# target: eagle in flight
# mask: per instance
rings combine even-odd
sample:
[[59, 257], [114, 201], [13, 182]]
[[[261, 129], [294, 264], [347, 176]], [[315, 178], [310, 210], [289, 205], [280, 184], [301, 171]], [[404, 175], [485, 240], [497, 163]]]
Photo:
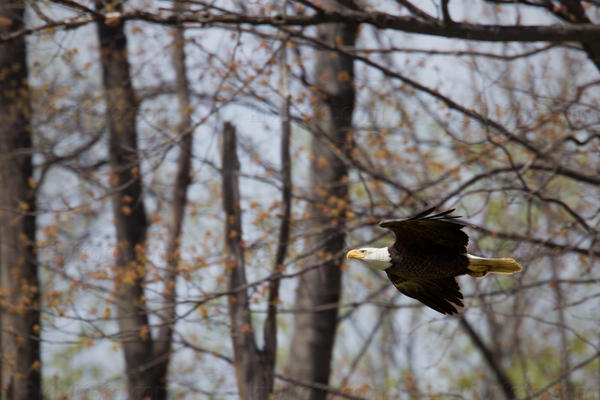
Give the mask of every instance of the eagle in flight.
[[379, 226], [391, 230], [395, 236], [395, 242], [392, 247], [380, 248], [362, 248], [351, 250], [345, 255], [349, 259], [356, 259], [376, 269], [385, 271], [393, 284], [401, 293], [418, 300], [427, 306], [443, 314], [457, 314], [455, 305], [463, 307], [463, 296], [455, 277], [466, 274], [475, 277], [484, 277], [487, 273], [510, 274], [521, 271], [521, 265], [511, 258], [482, 258], [467, 253], [468, 236], [462, 229], [466, 224], [455, 216], [450, 215], [455, 209], [431, 215], [435, 208], [431, 208], [411, 218], [403, 220], [397, 219], [380, 221]]

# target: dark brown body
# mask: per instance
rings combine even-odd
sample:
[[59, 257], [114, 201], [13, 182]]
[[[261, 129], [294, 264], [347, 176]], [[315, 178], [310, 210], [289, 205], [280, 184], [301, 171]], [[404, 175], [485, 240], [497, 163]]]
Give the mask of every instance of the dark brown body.
[[385, 270], [390, 280], [401, 293], [420, 301], [429, 307], [443, 314], [454, 314], [458, 312], [455, 306], [463, 307], [462, 295], [455, 277], [468, 273], [469, 260], [466, 255], [467, 251], [468, 236], [461, 230], [466, 224], [450, 214], [454, 210], [449, 210], [432, 216], [434, 209], [431, 208], [411, 218], [404, 220], [389, 220], [380, 222], [380, 226], [389, 229], [394, 232], [396, 239], [394, 245], [388, 248], [390, 254], [392, 266]]
[[388, 247], [391, 256], [393, 265], [386, 270], [386, 272], [405, 279], [416, 280], [448, 278], [466, 274], [470, 271], [467, 268], [469, 261], [465, 254], [458, 254], [453, 251], [443, 250], [431, 251], [427, 253], [423, 252], [416, 253], [407, 249], [398, 249], [394, 247]]

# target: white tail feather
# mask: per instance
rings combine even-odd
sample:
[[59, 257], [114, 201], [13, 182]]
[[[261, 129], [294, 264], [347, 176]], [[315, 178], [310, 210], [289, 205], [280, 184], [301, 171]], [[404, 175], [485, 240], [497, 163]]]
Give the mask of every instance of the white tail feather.
[[469, 264], [468, 269], [473, 272], [471, 275], [476, 276], [482, 276], [487, 273], [508, 274], [513, 274], [522, 270], [522, 266], [512, 258], [482, 258], [468, 254]]

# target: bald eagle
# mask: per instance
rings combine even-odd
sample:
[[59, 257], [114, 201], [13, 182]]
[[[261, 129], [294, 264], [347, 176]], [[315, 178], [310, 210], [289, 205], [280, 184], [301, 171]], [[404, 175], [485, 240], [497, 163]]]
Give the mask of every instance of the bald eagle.
[[466, 223], [451, 215], [454, 209], [431, 215], [435, 208], [431, 208], [409, 219], [402, 220], [398, 219], [381, 221], [379, 225], [392, 231], [396, 239], [393, 246], [384, 248], [362, 248], [351, 250], [345, 255], [349, 259], [356, 259], [375, 269], [383, 270], [396, 288], [403, 294], [418, 300], [427, 306], [443, 314], [457, 314], [455, 305], [463, 307], [463, 296], [455, 277], [466, 274], [475, 277], [482, 277], [488, 273], [511, 274], [521, 271], [521, 265], [511, 258], [482, 258], [467, 253], [468, 236], [462, 230]]

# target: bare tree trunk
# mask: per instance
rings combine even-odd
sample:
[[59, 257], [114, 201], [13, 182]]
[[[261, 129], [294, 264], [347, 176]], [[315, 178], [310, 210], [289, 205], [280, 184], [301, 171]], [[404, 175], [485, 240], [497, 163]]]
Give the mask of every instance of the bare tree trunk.
[[[179, 250], [181, 234], [187, 200], [187, 190], [191, 180], [191, 164], [193, 137], [193, 129], [190, 115], [191, 113], [189, 86], [185, 64], [184, 37], [184, 31], [182, 27], [178, 27], [175, 31], [173, 53], [173, 62], [176, 79], [176, 89], [179, 106], [180, 119], [179, 130], [180, 139], [177, 172], [172, 201], [167, 242], [167, 272], [165, 278], [165, 312], [162, 317], [163, 321], [154, 345], [154, 356], [156, 361], [155, 374], [159, 384], [161, 393], [157, 398], [167, 399], [167, 379], [168, 366], [170, 361], [173, 336], [173, 329], [176, 322], [176, 293], [177, 271], [180, 259]], [[181, 7], [182, 3], [176, 2], [175, 7]]]
[[[291, 128], [289, 115], [290, 99], [285, 89], [287, 85], [282, 81], [283, 92], [282, 117], [281, 159], [282, 165], [282, 205], [283, 211], [272, 278], [269, 283], [269, 289], [266, 321], [263, 328], [264, 347], [261, 351], [256, 345], [250, 311], [246, 284], [244, 250], [242, 244], [242, 232], [239, 184], [240, 165], [237, 155], [237, 141], [235, 127], [229, 123], [224, 124], [222, 147], [222, 168], [223, 206], [226, 218], [225, 235], [226, 269], [229, 276], [228, 286], [229, 294], [229, 310], [231, 325], [231, 335], [234, 352], [234, 365], [240, 399], [257, 400], [268, 399], [273, 392], [274, 385], [277, 342], [277, 308], [280, 272], [286, 256], [290, 232], [291, 204], [292, 186], [291, 182], [290, 141]], [[285, 55], [281, 56], [285, 64]]]
[[[0, 317], [1, 398], [25, 400], [41, 398], [40, 361], [40, 340], [39, 289], [35, 243], [36, 239], [35, 192], [32, 161], [32, 139], [30, 121], [30, 106], [25, 37], [21, 37], [0, 44], [0, 289], [2, 293], [0, 300], [1, 313]], [[0, 16], [11, 23], [0, 24], [0, 34], [23, 29], [25, 1], [1, 1], [0, 6]]]
[[[565, 302], [563, 290], [560, 284], [551, 285], [554, 291], [558, 320], [559, 335], [560, 341], [560, 346], [559, 350], [560, 354], [560, 375], [564, 377], [563, 383], [560, 387], [560, 400], [566, 400], [575, 398], [574, 393], [574, 388], [570, 378], [571, 365], [570, 356], [570, 347], [568, 339], [567, 328], [565, 314]], [[558, 270], [558, 260], [551, 258], [550, 262], [552, 266], [552, 277], [556, 282], [561, 278]]]
[[[97, 26], [100, 43], [100, 52], [105, 90], [109, 136], [109, 145], [112, 193], [112, 201], [117, 240], [117, 274], [115, 282], [120, 334], [124, 348], [129, 397], [133, 399], [160, 398], [157, 379], [152, 375], [151, 366], [153, 345], [149, 330], [147, 312], [145, 307], [143, 282], [144, 278], [143, 263], [138, 261], [143, 255], [148, 224], [142, 196], [142, 184], [137, 142], [135, 103], [127, 56], [127, 43], [123, 24], [99, 21]], [[99, 10], [106, 4], [103, 0], [96, 0], [96, 5]]]
[[222, 148], [223, 204], [226, 216], [225, 236], [226, 240], [227, 267], [229, 271], [229, 289], [231, 293], [229, 303], [231, 326], [231, 333], [234, 350], [234, 364], [240, 397], [244, 399], [266, 400], [273, 393], [275, 373], [277, 344], [277, 307], [279, 292], [281, 269], [285, 259], [289, 242], [292, 193], [290, 143], [291, 129], [290, 108], [291, 100], [288, 90], [285, 40], [281, 50], [281, 89], [283, 100], [281, 107], [281, 145], [282, 213], [276, 254], [273, 269], [272, 278], [269, 282], [269, 288], [266, 320], [263, 329], [264, 347], [261, 352], [257, 347], [254, 337], [246, 288], [245, 261], [243, 257], [239, 184], [240, 165], [237, 156], [237, 143], [235, 127], [227, 122], [224, 127]]
[[225, 213], [225, 238], [226, 268], [229, 275], [228, 288], [231, 293], [229, 297], [229, 309], [231, 325], [231, 335], [234, 352], [234, 365], [240, 398], [245, 399], [259, 400], [268, 398], [271, 385], [266, 381], [265, 366], [255, 342], [249, 307], [249, 302], [246, 285], [244, 250], [242, 244], [242, 233], [239, 182], [240, 166], [237, 154], [237, 143], [235, 127], [229, 123], [225, 123], [223, 135], [222, 150], [222, 168], [223, 206]]
[[[344, 248], [346, 211], [348, 203], [348, 187], [345, 182], [349, 169], [336, 154], [337, 150], [348, 154], [351, 145], [350, 130], [354, 105], [353, 64], [352, 58], [330, 51], [318, 50], [316, 55], [315, 76], [315, 85], [320, 91], [315, 111], [317, 129], [314, 133], [311, 147], [310, 188], [313, 201], [309, 207], [310, 221], [307, 226], [310, 237], [306, 245], [316, 254], [308, 260], [308, 265], [321, 263], [324, 258], [334, 257], [334, 259], [302, 275], [299, 281], [296, 303], [296, 309], [309, 310], [324, 304], [336, 304], [340, 299], [342, 253]], [[290, 360], [285, 374], [296, 380], [328, 385], [337, 320], [337, 308], [322, 311], [298, 313], [295, 317], [295, 327], [292, 342]], [[332, 45], [353, 46], [357, 35], [357, 24], [322, 24], [317, 29], [321, 40]], [[297, 387], [292, 396], [298, 398], [324, 399], [327, 392], [316, 388], [309, 389]], [[323, 7], [339, 7], [338, 3], [324, 0]], [[351, 1], [343, 3], [351, 6]]]

